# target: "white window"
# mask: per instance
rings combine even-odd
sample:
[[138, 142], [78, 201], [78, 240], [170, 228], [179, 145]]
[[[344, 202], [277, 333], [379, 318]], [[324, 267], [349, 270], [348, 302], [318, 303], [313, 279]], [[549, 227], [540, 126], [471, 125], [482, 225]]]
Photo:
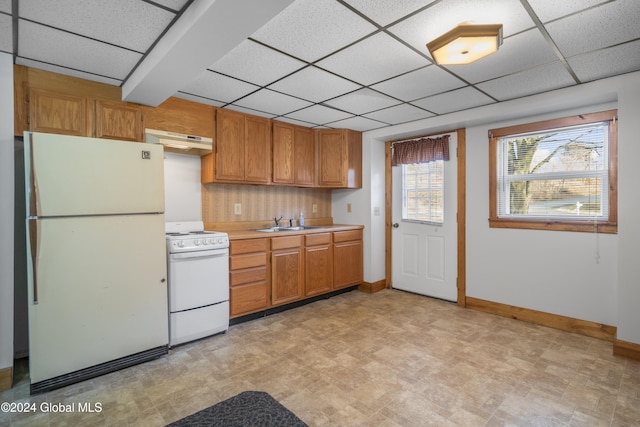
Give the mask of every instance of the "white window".
[[437, 224], [442, 224], [444, 220], [444, 161], [439, 160], [427, 163], [409, 164], [402, 165], [402, 180], [403, 202], [402, 219], [404, 220]]
[[[615, 160], [616, 137], [614, 111], [499, 129], [490, 131], [493, 162], [490, 166], [492, 177], [490, 222], [493, 227], [526, 228], [537, 228], [580, 231], [587, 230], [583, 226], [591, 227], [601, 225], [611, 228], [601, 232], [615, 232], [617, 214], [616, 203], [617, 198]], [[542, 225], [534, 226], [535, 221]]]

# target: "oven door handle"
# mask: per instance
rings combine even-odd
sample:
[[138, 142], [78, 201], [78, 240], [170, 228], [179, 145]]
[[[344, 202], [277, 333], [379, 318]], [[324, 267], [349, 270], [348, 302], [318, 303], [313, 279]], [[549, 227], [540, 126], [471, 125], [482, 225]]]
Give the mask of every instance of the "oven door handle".
[[198, 258], [220, 256], [228, 256], [229, 251], [226, 247], [225, 249], [217, 249], [196, 251], [179, 253], [173, 253], [169, 255], [169, 258], [173, 260], [183, 259]]

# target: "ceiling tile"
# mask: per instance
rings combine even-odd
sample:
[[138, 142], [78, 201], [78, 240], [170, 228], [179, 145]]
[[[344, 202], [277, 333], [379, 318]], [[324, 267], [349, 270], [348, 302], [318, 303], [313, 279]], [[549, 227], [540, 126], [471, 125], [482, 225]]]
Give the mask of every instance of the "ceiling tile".
[[330, 106], [358, 115], [364, 114], [369, 112], [399, 104], [399, 101], [377, 92], [370, 89], [366, 88], [353, 92], [331, 100], [324, 103]]
[[415, 105], [438, 114], [443, 114], [459, 110], [467, 109], [496, 102], [481, 92], [471, 87], [463, 88], [425, 98], [411, 102]]
[[260, 87], [209, 71], [205, 71], [193, 82], [181, 90], [181, 92], [208, 98], [222, 102], [227, 103], [231, 102], [259, 89]]
[[261, 86], [267, 85], [305, 66], [305, 63], [249, 40], [246, 40], [210, 67], [213, 70]]
[[369, 85], [430, 64], [428, 60], [385, 33], [379, 33], [368, 38], [319, 62], [318, 66], [327, 70], [343, 76], [364, 85]]
[[477, 87], [494, 97], [502, 101], [544, 92], [569, 86], [577, 84], [576, 83], [560, 62], [556, 62], [533, 68], [525, 71], [482, 83], [477, 85]]
[[174, 10], [175, 11], [180, 11], [184, 6], [187, 2], [189, 0], [154, 0], [155, 3], [157, 3]]
[[0, 14], [0, 52], [13, 53], [13, 42], [12, 21], [12, 17], [8, 15]]
[[313, 105], [306, 101], [266, 89], [262, 89], [245, 97], [234, 103], [234, 105], [266, 112], [277, 115], [282, 115]]
[[30, 0], [20, 0], [19, 12], [21, 17], [88, 37], [144, 53], [176, 15], [163, 9], [142, 1], [118, 0], [105, 1], [101, 0], [60, 0], [52, 1]]
[[640, 70], [640, 40], [632, 42], [568, 58], [569, 64], [580, 80], [585, 82]]
[[332, 0], [297, 0], [288, 7], [281, 13], [251, 36], [253, 38], [273, 47], [303, 60], [313, 62], [351, 43], [376, 30], [374, 26], [336, 1]]
[[13, 13], [12, 12], [12, 0], [0, 0], [0, 12], [5, 12], [9, 14]]
[[314, 105], [288, 114], [287, 113], [286, 117], [317, 124], [322, 124], [344, 119], [354, 116], [352, 114], [322, 105]]
[[178, 92], [172, 96], [188, 100], [217, 107], [221, 107], [227, 103], [213, 100], [209, 98], [199, 96], [187, 93], [182, 92]]
[[330, 127], [335, 128], [345, 128], [359, 131], [363, 132], [388, 126], [388, 124], [380, 122], [363, 117], [353, 117], [348, 119], [337, 121], [329, 124]]
[[[546, 27], [550, 35], [561, 51], [566, 57], [610, 46], [629, 40], [640, 38], [640, 3], [636, 0], [619, 0], [549, 23]], [[577, 32], [576, 28], [585, 28]]]
[[317, 125], [314, 123], [293, 119], [286, 116], [280, 116], [275, 120], [282, 122], [284, 122], [301, 126], [308, 127], [313, 127]]
[[61, 74], [107, 84], [115, 86], [119, 86], [122, 84], [122, 80], [105, 77], [94, 74], [91, 74], [76, 70], [69, 69], [46, 63], [31, 60], [26, 58], [16, 57], [16, 64]]
[[298, 72], [269, 86], [270, 89], [296, 96], [314, 102], [321, 102], [334, 97], [356, 90], [362, 86], [312, 66], [310, 66]]
[[449, 70], [471, 83], [475, 83], [521, 71], [528, 68], [557, 60], [558, 58], [540, 32], [536, 28], [505, 39], [503, 44], [497, 52], [470, 64], [446, 66]]
[[409, 101], [421, 98], [438, 93], [443, 92], [466, 85], [467, 84], [438, 66], [431, 65], [372, 86], [371, 87], [376, 90], [405, 101]]
[[438, 37], [461, 23], [471, 21], [480, 24], [490, 24], [503, 23], [503, 33], [505, 37], [532, 27], [535, 25], [519, 1], [507, 0], [447, 0], [439, 3], [389, 28], [392, 33], [403, 39], [416, 49], [430, 57], [425, 44]]
[[[115, 79], [124, 79], [132, 68], [138, 62], [142, 55], [125, 49], [120, 48], [37, 24], [27, 21], [19, 20], [19, 56], [29, 59], [66, 67]], [[59, 48], [64, 45], [64, 49]]]
[[399, 105], [370, 113], [364, 115], [364, 117], [370, 118], [394, 125], [411, 121], [432, 117], [434, 114], [408, 104]]
[[409, 14], [425, 7], [434, 2], [436, 0], [405, 0], [401, 1], [393, 0], [377, 0], [374, 2], [370, 0], [346, 0], [346, 2], [371, 19], [381, 26], [385, 26], [402, 18]]
[[544, 23], [591, 7], [608, 1], [610, 0], [566, 0], [560, 1], [538, 0], [527, 0], [536, 14], [540, 19]]
[[253, 115], [269, 118], [275, 118], [277, 115], [266, 112], [238, 106], [238, 105], [231, 104], [224, 107], [224, 108]]

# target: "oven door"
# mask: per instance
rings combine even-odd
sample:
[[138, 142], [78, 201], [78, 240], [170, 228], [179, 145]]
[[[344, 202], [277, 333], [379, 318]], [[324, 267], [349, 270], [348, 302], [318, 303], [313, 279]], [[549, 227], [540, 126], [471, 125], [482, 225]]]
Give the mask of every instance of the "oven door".
[[222, 302], [229, 300], [229, 249], [205, 250], [181, 253], [169, 254], [168, 263], [169, 311], [174, 312], [192, 309]]

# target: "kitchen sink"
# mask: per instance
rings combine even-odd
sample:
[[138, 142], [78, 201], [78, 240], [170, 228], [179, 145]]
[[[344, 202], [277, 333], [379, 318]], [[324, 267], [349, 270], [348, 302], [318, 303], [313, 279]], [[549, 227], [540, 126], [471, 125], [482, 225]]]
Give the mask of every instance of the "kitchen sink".
[[256, 229], [255, 231], [262, 232], [268, 232], [289, 231], [297, 231], [313, 229], [322, 228], [321, 226], [292, 226], [290, 227], [273, 227]]

